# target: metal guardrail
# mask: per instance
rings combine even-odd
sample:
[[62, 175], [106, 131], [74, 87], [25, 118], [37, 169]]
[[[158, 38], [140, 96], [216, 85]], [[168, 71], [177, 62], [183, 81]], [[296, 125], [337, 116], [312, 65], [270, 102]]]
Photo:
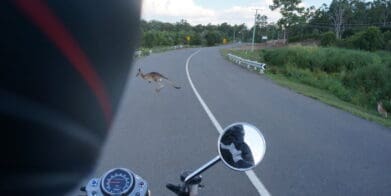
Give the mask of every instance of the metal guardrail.
[[248, 69], [252, 69], [256, 71], [258, 71], [263, 74], [264, 73], [266, 64], [257, 62], [258, 61], [253, 61], [246, 59], [244, 59], [240, 57], [229, 53], [228, 55], [228, 59], [233, 62], [239, 65], [247, 67]]

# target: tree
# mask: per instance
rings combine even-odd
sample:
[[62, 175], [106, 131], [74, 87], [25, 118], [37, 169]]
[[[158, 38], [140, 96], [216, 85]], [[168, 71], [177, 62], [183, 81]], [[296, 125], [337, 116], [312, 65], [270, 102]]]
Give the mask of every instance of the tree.
[[269, 23], [269, 24], [265, 26], [265, 33], [269, 40], [270, 39], [278, 39], [278, 32], [279, 30], [277, 25], [273, 23]]
[[348, 0], [333, 0], [330, 6], [331, 20], [334, 27], [334, 29], [336, 36], [337, 39], [341, 39], [341, 36], [344, 30], [345, 30], [345, 26], [344, 26], [346, 18], [348, 8], [350, 7], [349, 4]]
[[349, 8], [348, 8], [351, 13], [351, 17], [349, 19], [349, 23], [356, 24], [367, 24], [371, 22], [370, 19], [368, 10], [369, 10], [371, 3], [367, 2], [366, 2], [363, 0], [350, 0], [350, 4]]
[[212, 30], [213, 31], [208, 31], [205, 36], [206, 41], [208, 46], [212, 46], [214, 45], [222, 42], [222, 37], [220, 33], [218, 31]]
[[226, 23], [223, 23], [217, 26], [217, 30], [221, 33], [222, 36], [226, 38], [230, 38], [231, 39], [233, 37], [234, 29], [232, 26], [225, 22]]
[[[255, 38], [255, 42], [262, 42], [262, 36], [265, 36], [266, 32], [266, 28], [268, 21], [267, 23], [268, 17], [265, 15], [257, 14], [256, 19], [256, 23], [255, 28], [257, 28], [256, 30]], [[252, 32], [253, 30], [254, 26], [251, 30]], [[257, 30], [258, 28], [261, 30]]]
[[248, 40], [249, 31], [246, 25], [244, 24], [240, 24], [242, 25], [238, 25], [236, 29], [237, 29], [237, 34], [236, 36], [239, 40], [244, 41]]
[[201, 37], [199, 33], [194, 33], [191, 38], [190, 43], [190, 45], [201, 45], [202, 43]]
[[149, 47], [150, 48], [154, 46], [155, 44], [155, 33], [151, 31], [149, 31], [143, 34], [143, 44], [145, 47]]
[[384, 46], [383, 34], [381, 32], [378, 27], [370, 27], [365, 30], [366, 31], [361, 31], [356, 33], [352, 36], [347, 39], [347, 46], [350, 47], [364, 50], [373, 51], [378, 50], [383, 48]]
[[268, 17], [266, 15], [262, 15], [258, 14], [256, 18], [256, 25], [260, 26], [261, 28], [267, 25], [267, 23]]
[[385, 26], [386, 26], [387, 21], [390, 20], [391, 20], [391, 1], [389, 0], [374, 0], [372, 5], [373, 7], [373, 12], [371, 12], [377, 15], [373, 17], [380, 21], [384, 27]]
[[178, 31], [191, 31], [192, 29], [191, 25], [185, 20], [183, 19], [179, 22], [178, 22], [175, 24], [177, 32]]
[[298, 7], [301, 2], [301, 0], [273, 0], [273, 4], [268, 7], [272, 10], [280, 9], [280, 14], [281, 12], [282, 18], [278, 21], [278, 25], [288, 30], [293, 26], [301, 23], [305, 22], [305, 18], [301, 16], [304, 10], [304, 8], [302, 7]]
[[312, 17], [309, 22], [310, 23], [320, 24], [324, 24], [329, 23], [329, 9], [328, 5], [324, 3], [323, 5], [316, 10], [315, 11]]
[[335, 36], [334, 32], [329, 32], [331, 31], [327, 32], [323, 34], [322, 34], [321, 38], [320, 43], [322, 46], [330, 46], [334, 44], [336, 40], [336, 36]]
[[322, 6], [315, 10], [308, 22], [309, 27], [310, 27], [315, 31], [322, 33], [323, 32], [327, 32], [332, 29], [329, 28], [330, 22], [329, 8], [327, 4], [322, 4]]

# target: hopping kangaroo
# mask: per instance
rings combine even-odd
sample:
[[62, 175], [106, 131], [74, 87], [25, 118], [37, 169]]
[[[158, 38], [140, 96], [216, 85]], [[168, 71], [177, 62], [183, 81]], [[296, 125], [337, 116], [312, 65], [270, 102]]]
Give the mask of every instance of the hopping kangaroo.
[[160, 92], [161, 89], [164, 88], [163, 80], [167, 81], [171, 86], [177, 89], [179, 89], [182, 87], [177, 86], [170, 80], [168, 78], [157, 72], [152, 72], [144, 74], [141, 70], [139, 67], [138, 72], [136, 75], [136, 77], [140, 76], [143, 79], [148, 81], [148, 83], [155, 82], [159, 85], [158, 86], [156, 89], [156, 92]]
[[380, 100], [377, 104], [377, 110], [379, 113], [380, 114], [386, 118], [387, 118], [387, 112], [383, 106], [382, 102]]

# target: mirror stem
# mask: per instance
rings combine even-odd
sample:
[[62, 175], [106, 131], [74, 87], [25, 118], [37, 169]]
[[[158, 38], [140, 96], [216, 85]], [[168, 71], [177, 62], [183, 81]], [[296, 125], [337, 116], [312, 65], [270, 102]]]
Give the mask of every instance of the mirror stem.
[[214, 165], [215, 164], [221, 160], [220, 156], [217, 156], [210, 161], [205, 164], [190, 174], [186, 177], [184, 182], [186, 183], [190, 181], [190, 180], [196, 176], [200, 175], [203, 172]]

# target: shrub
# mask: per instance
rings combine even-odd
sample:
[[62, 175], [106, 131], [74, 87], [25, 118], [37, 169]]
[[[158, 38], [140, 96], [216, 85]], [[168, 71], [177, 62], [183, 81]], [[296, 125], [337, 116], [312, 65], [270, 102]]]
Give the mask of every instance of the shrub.
[[385, 44], [385, 45], [384, 49], [390, 51], [391, 51], [391, 40], [388, 40]]
[[376, 54], [380, 57], [381, 61], [381, 63], [385, 65], [389, 68], [391, 68], [391, 56], [389, 52], [385, 51], [377, 51]]
[[343, 100], [368, 108], [373, 108], [377, 101], [382, 100], [390, 101], [391, 95], [391, 56], [389, 52], [383, 51], [379, 51], [375, 53], [348, 49], [312, 47], [302, 47], [297, 46], [274, 49], [270, 49], [262, 50], [261, 56], [269, 66], [273, 67], [269, 73], [280, 73], [296, 81], [322, 89], [326, 90]]
[[383, 33], [383, 38], [385, 42], [391, 41], [391, 31], [387, 31]]
[[145, 32], [147, 33], [143, 34], [143, 45], [146, 47], [150, 48], [154, 46], [155, 44], [154, 45], [156, 38], [156, 34], [153, 32]]
[[190, 45], [201, 45], [202, 43], [201, 36], [197, 33], [195, 33], [191, 39], [190, 41]]
[[349, 74], [347, 74], [343, 81], [346, 86], [351, 88], [356, 89], [361, 93], [365, 95], [369, 95], [368, 100], [369, 104], [376, 104], [376, 102], [390, 96], [391, 81], [388, 80], [391, 78], [391, 70], [387, 67], [381, 64], [376, 64], [368, 66], [359, 69], [354, 71]]
[[322, 89], [327, 90], [339, 98], [345, 101], [351, 101], [352, 95], [352, 93], [344, 86], [343, 86], [342, 82], [337, 79], [334, 77], [324, 72], [313, 72], [308, 69], [301, 69], [291, 65], [287, 65], [286, 67], [286, 71], [282, 73], [286, 76], [302, 83]]
[[291, 43], [298, 42], [302, 40], [303, 39], [299, 36], [292, 36], [288, 37], [288, 42]]
[[222, 42], [222, 37], [219, 32], [215, 31], [208, 31], [205, 36], [206, 42], [208, 46], [212, 46], [216, 44], [218, 44]]
[[321, 36], [320, 45], [323, 46], [329, 46], [334, 45], [336, 41], [336, 37], [334, 33], [329, 31], [330, 32], [323, 33]]
[[279, 73], [279, 71], [277, 67], [273, 66], [267, 66], [266, 69], [267, 74], [268, 73], [275, 74]]
[[374, 55], [368, 52], [351, 50], [346, 49], [332, 48], [304, 47], [297, 47], [288, 47], [275, 49], [265, 50], [263, 53], [263, 58], [267, 64], [278, 66], [283, 66], [288, 63], [294, 66], [301, 68], [307, 68], [311, 70], [315, 70], [320, 69], [328, 73], [333, 73], [340, 72], [344, 70], [353, 70], [361, 67], [370, 65], [375, 63], [379, 63], [382, 61], [378, 55]]
[[315, 38], [315, 40], [319, 39], [319, 35], [318, 34], [320, 33], [310, 33], [312, 34], [297, 35], [288, 37], [288, 42], [291, 43], [303, 41], [310, 40], [314, 40]]
[[276, 66], [284, 66], [285, 63], [284, 58], [280, 58], [284, 56], [285, 56], [286, 49], [280, 48], [282, 49], [275, 49], [263, 50], [263, 58], [267, 64], [273, 65]]
[[387, 111], [391, 111], [391, 101], [389, 100], [381, 100], [383, 104], [383, 106]]
[[336, 47], [345, 48], [353, 48], [353, 45], [348, 46], [350, 45], [348, 45], [348, 40], [346, 39], [338, 39], [337, 41], [336, 39], [335, 45]]
[[355, 34], [347, 39], [347, 46], [350, 47], [364, 50], [373, 51], [378, 50], [383, 48], [383, 36], [379, 28], [375, 27], [370, 27], [363, 31], [359, 32]]
[[357, 32], [357, 30], [351, 29], [345, 29], [347, 30], [343, 31], [342, 36], [342, 38], [347, 38], [353, 35]]

